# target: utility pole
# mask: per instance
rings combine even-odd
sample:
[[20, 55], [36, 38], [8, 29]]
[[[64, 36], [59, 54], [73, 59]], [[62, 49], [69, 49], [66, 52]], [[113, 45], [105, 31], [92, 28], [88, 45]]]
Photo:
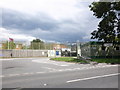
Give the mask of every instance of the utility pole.
[[39, 51], [40, 49], [40, 42], [38, 43], [39, 47]]
[[9, 46], [9, 38], [8, 40], [8, 45], [7, 43], [8, 47], [8, 51], [10, 49]]
[[78, 39], [77, 41], [77, 57], [79, 58], [81, 55], [80, 43]]

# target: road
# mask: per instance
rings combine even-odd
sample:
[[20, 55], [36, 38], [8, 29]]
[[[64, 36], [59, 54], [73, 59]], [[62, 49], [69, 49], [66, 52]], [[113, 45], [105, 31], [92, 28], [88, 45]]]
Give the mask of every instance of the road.
[[96, 65], [84, 64], [79, 64], [64, 62], [52, 61], [48, 58], [42, 57], [44, 58], [18, 58], [6, 59], [2, 60], [2, 75], [0, 76], [2, 79], [2, 88], [118, 88], [118, 78], [119, 74], [118, 69], [118, 65], [114, 65], [100, 64]]

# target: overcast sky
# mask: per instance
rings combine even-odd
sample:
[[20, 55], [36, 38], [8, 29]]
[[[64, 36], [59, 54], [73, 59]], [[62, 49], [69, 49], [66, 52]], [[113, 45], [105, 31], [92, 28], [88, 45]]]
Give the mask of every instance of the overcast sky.
[[91, 12], [88, 6], [95, 0], [85, 0], [84, 2], [81, 0], [1, 0], [0, 7], [0, 16], [2, 20], [2, 25], [0, 25], [0, 41], [2, 40], [6, 40], [10, 37], [14, 39], [16, 41], [30, 41], [36, 38], [37, 38], [41, 39], [45, 41], [58, 42], [76, 42], [77, 40], [82, 41], [89, 41], [90, 39], [90, 33], [97, 28], [98, 22], [99, 20], [94, 17], [92, 11]]

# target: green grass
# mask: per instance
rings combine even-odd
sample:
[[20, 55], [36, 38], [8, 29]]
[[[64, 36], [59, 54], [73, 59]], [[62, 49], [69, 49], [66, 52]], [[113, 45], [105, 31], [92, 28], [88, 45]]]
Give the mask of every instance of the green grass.
[[81, 63], [88, 63], [88, 62], [84, 60], [80, 60], [76, 58], [70, 57], [60, 57], [56, 58], [51, 58], [51, 60], [60, 61], [70, 62]]
[[104, 59], [92, 59], [92, 61], [95, 61], [99, 63], [107, 63], [116, 64], [120, 64], [120, 59], [114, 59], [110, 58], [106, 58]]

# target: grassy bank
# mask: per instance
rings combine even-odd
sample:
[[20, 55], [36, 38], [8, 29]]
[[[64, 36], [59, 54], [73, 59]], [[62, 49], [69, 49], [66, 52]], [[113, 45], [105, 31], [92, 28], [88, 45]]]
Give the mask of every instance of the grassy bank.
[[120, 59], [115, 59], [109, 58], [105, 59], [107, 58], [103, 59], [105, 58], [101, 59], [93, 59], [91, 60], [99, 63], [105, 63], [116, 64], [120, 64]]
[[[76, 58], [70, 57], [60, 57], [56, 58], [51, 58], [51, 60], [60, 61], [70, 62], [81, 63], [89, 63], [89, 62], [84, 60], [80, 60]], [[115, 59], [109, 58], [105, 59], [107, 58], [103, 58], [101, 59], [91, 59], [91, 61], [94, 61], [100, 63], [105, 63], [116, 64], [120, 64], [120, 59]]]
[[76, 58], [70, 57], [60, 57], [56, 58], [51, 58], [51, 60], [60, 61], [70, 62], [81, 63], [88, 63], [88, 62], [84, 60], [80, 60]]

